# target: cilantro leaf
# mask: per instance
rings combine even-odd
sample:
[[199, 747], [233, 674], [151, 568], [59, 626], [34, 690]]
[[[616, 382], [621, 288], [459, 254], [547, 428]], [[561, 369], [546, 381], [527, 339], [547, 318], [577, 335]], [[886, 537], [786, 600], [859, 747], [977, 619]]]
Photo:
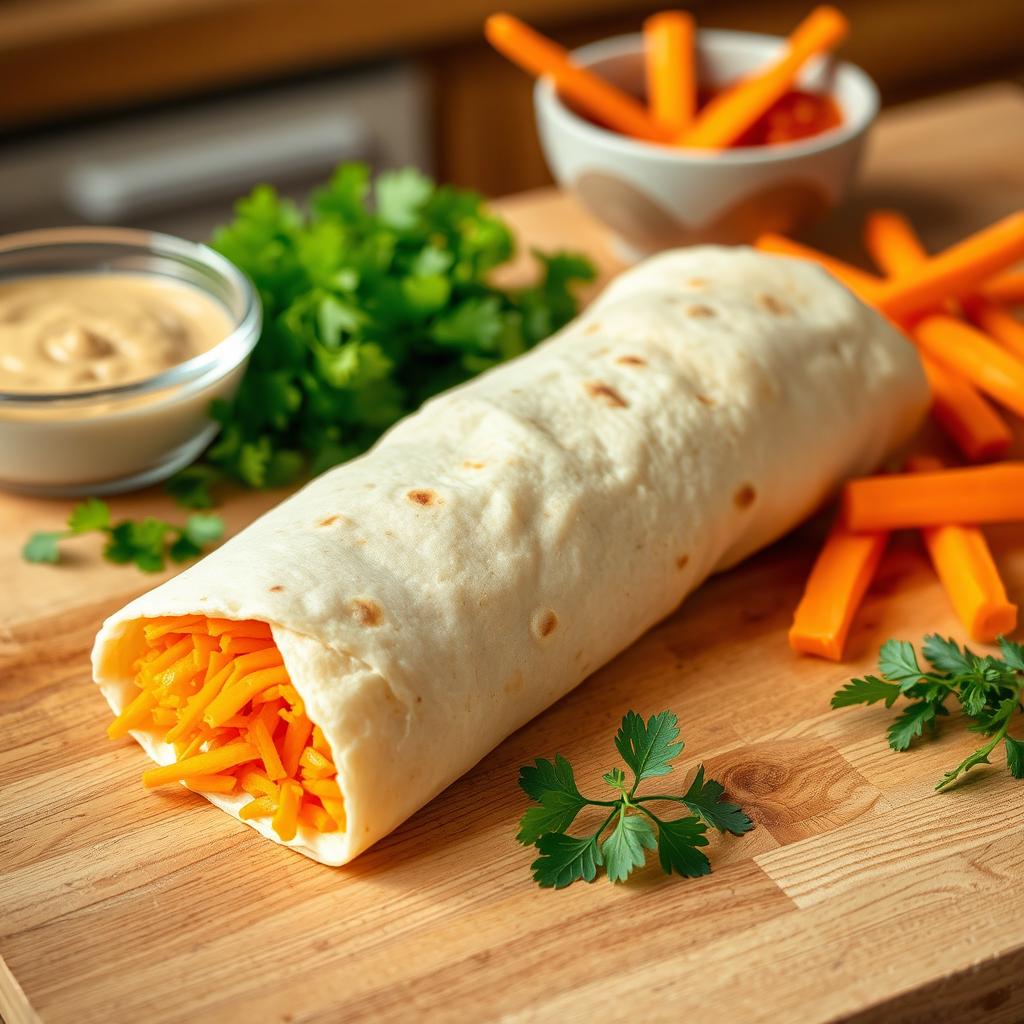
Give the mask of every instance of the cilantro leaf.
[[591, 883], [596, 876], [597, 867], [602, 864], [602, 855], [596, 837], [577, 838], [563, 833], [553, 832], [540, 837], [535, 844], [542, 855], [534, 861], [531, 867], [535, 881], [543, 888], [561, 889], [580, 879]]
[[666, 711], [650, 718], [646, 724], [641, 716], [630, 710], [624, 718], [615, 739], [615, 745], [626, 764], [633, 771], [636, 785], [646, 778], [665, 775], [671, 771], [670, 762], [683, 750], [684, 742], [674, 742], [679, 734], [676, 715]]
[[110, 510], [106, 503], [95, 498], [90, 498], [74, 507], [68, 518], [68, 528], [73, 534], [105, 530], [110, 524]]
[[[670, 761], [683, 749], [675, 714], [665, 711], [647, 720], [630, 710], [624, 717], [615, 738], [616, 748], [634, 773], [634, 786], [628, 787], [626, 773], [617, 766], [603, 775], [603, 781], [617, 793], [615, 800], [590, 799], [580, 793], [571, 764], [559, 754], [553, 762], [542, 758], [520, 769], [519, 786], [538, 806], [529, 807], [521, 818], [517, 841], [536, 846], [542, 855], [532, 864], [533, 877], [543, 887], [562, 888], [577, 880], [592, 881], [602, 865], [612, 883], [625, 882], [633, 871], [645, 863], [646, 851], [657, 849], [664, 872], [693, 878], [710, 872], [709, 860], [699, 848], [708, 845], [707, 826], [739, 836], [755, 827], [739, 806], [722, 801], [724, 786], [706, 777], [702, 764], [684, 795], [635, 795], [642, 779], [671, 773]], [[575, 837], [566, 831], [586, 806], [599, 807], [607, 815], [594, 833]], [[695, 815], [665, 822], [647, 809], [648, 802], [669, 801], [685, 804]], [[651, 822], [658, 827], [657, 837]]]
[[907, 706], [896, 721], [887, 729], [887, 735], [890, 747], [896, 751], [904, 751], [908, 749], [913, 739], [922, 735], [924, 724], [934, 722], [936, 715], [936, 705], [929, 701], [921, 701]]
[[969, 673], [974, 669], [973, 657], [965, 646], [962, 652], [957, 643], [951, 639], [944, 639], [938, 634], [925, 636], [922, 646], [922, 652], [924, 656], [937, 670], [955, 675], [961, 675]]
[[709, 841], [706, 836], [706, 825], [696, 817], [688, 816], [679, 819], [668, 821], [658, 820], [658, 846], [659, 860], [665, 873], [670, 875], [674, 872], [684, 877], [698, 877], [710, 873], [710, 863], [707, 857], [699, 848], [708, 845]]
[[22, 553], [24, 560], [33, 563], [46, 563], [55, 564], [59, 562], [59, 541], [68, 535], [64, 532], [48, 531], [34, 533], [23, 546]]
[[635, 814], [626, 814], [624, 808], [619, 814], [615, 827], [602, 844], [601, 851], [609, 880], [613, 882], [622, 882], [626, 880], [634, 868], [643, 866], [646, 859], [645, 849], [655, 849], [657, 845], [653, 829], [645, 817]]
[[869, 705], [883, 700], [887, 708], [892, 706], [902, 693], [899, 685], [884, 681], [875, 676], [868, 676], [864, 678], [853, 678], [832, 696], [831, 705], [833, 709], [860, 704]]
[[990, 738], [954, 768], [944, 773], [935, 788], [942, 791], [979, 764], [990, 764], [990, 755], [1000, 743], [1005, 743], [1007, 766], [1013, 777], [1024, 777], [1024, 742], [1008, 736], [1009, 725], [1021, 709], [1021, 694], [1024, 683], [1024, 647], [1003, 637], [997, 638], [1002, 659], [990, 655], [980, 656], [953, 640], [929, 634], [922, 643], [922, 652], [934, 670], [922, 673], [912, 644], [890, 640], [880, 649], [880, 668], [893, 682], [886, 682], [873, 676], [852, 680], [832, 697], [832, 708], [883, 701], [890, 708], [900, 696], [910, 701], [886, 732], [891, 749], [905, 752], [915, 739], [922, 736], [926, 725], [934, 732], [938, 717], [948, 715], [947, 700], [958, 701], [970, 730]]
[[204, 545], [218, 541], [222, 538], [224, 531], [224, 522], [219, 516], [206, 514], [192, 514], [186, 521], [182, 535], [201, 549]]
[[1020, 779], [1024, 777], [1024, 740], [1019, 740], [1007, 735], [1004, 738], [1006, 753], [1007, 763], [1009, 770], [1014, 778]]
[[719, 782], [712, 779], [705, 779], [705, 768], [701, 763], [690, 786], [682, 800], [692, 813], [717, 830], [739, 836], [751, 830], [755, 825], [738, 805], [722, 801], [724, 786]]
[[216, 503], [212, 488], [224, 480], [224, 473], [209, 464], [197, 463], [178, 472], [165, 483], [165, 490], [174, 497], [177, 502], [186, 508], [205, 509], [214, 507]]

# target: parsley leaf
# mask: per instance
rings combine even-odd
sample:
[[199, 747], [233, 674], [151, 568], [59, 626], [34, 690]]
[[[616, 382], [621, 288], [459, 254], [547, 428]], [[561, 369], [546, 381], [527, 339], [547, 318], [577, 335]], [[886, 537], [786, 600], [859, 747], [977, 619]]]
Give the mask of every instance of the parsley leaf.
[[674, 743], [679, 734], [676, 715], [666, 711], [654, 716], [645, 724], [643, 718], [632, 711], [628, 711], [615, 738], [615, 745], [626, 764], [633, 772], [637, 783], [649, 777], [666, 775], [671, 771], [670, 762], [683, 750], [684, 742]]
[[920, 651], [930, 665], [922, 670], [912, 643], [889, 640], [881, 649], [879, 663], [883, 679], [873, 676], [852, 680], [832, 696], [832, 708], [883, 701], [890, 708], [900, 696], [910, 701], [886, 732], [891, 749], [905, 752], [927, 727], [934, 733], [939, 718], [948, 715], [947, 701], [953, 697], [970, 723], [967, 729], [990, 737], [957, 766], [943, 774], [935, 789], [945, 789], [974, 767], [990, 763], [990, 756], [999, 745], [1004, 744], [1008, 769], [1015, 778], [1024, 777], [1024, 741], [1009, 736], [1009, 726], [1021, 708], [1021, 694], [1024, 683], [1024, 647], [1000, 636], [998, 642], [1002, 659], [989, 655], [983, 657], [949, 639], [933, 634], [925, 637]]
[[223, 534], [223, 523], [218, 516], [199, 514], [190, 516], [183, 528], [151, 517], [138, 521], [125, 520], [112, 524], [108, 504], [94, 498], [89, 498], [72, 509], [68, 519], [68, 528], [63, 531], [35, 533], [23, 547], [22, 554], [27, 561], [57, 564], [60, 559], [60, 542], [85, 533], [101, 533], [105, 538], [103, 557], [115, 564], [134, 564], [145, 573], [164, 570], [166, 557], [178, 562], [198, 557], [206, 546], [220, 539]]
[[[592, 799], [580, 794], [570, 762], [558, 754], [552, 762], [541, 758], [520, 770], [519, 785], [538, 806], [528, 808], [522, 817], [517, 838], [524, 845], [535, 845], [542, 855], [532, 863], [533, 878], [544, 888], [562, 888], [578, 880], [592, 881], [602, 865], [613, 883], [623, 882], [646, 861], [647, 851], [657, 849], [664, 872], [693, 878], [711, 872], [709, 860], [700, 848], [708, 845], [707, 827], [741, 836], [755, 826], [739, 806], [723, 801], [724, 787], [717, 781], [707, 778], [702, 764], [683, 796], [663, 794], [636, 795], [642, 780], [671, 773], [670, 763], [683, 749], [675, 714], [665, 711], [646, 720], [631, 710], [624, 717], [614, 743], [635, 777], [630, 788], [625, 771], [617, 766], [603, 776], [603, 781], [618, 793], [614, 800]], [[595, 832], [579, 837], [565, 832], [586, 807], [600, 808], [605, 817]], [[677, 819], [665, 820], [651, 812], [648, 805], [655, 802], [681, 803], [692, 813]]]
[[512, 259], [516, 247], [510, 229], [473, 193], [435, 184], [412, 168], [381, 173], [373, 186], [365, 164], [342, 164], [303, 210], [263, 184], [238, 202], [233, 221], [215, 232], [211, 244], [249, 276], [259, 293], [264, 312], [262, 333], [234, 399], [215, 403], [212, 412], [222, 431], [201, 462], [178, 474], [168, 487], [188, 508], [212, 507], [212, 487], [227, 478], [257, 488], [279, 486], [351, 458], [366, 450], [384, 430], [429, 397], [533, 346], [566, 323], [578, 310], [572, 288], [594, 276], [594, 268], [584, 257], [563, 253], [537, 254], [538, 278], [529, 288], [505, 289], [491, 283], [491, 271]]

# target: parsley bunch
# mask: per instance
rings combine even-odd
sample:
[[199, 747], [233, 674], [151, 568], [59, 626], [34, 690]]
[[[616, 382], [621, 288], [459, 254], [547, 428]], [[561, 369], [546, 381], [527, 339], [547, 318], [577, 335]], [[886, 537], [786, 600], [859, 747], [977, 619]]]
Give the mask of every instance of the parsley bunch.
[[26, 561], [37, 563], [58, 563], [60, 559], [60, 541], [88, 533], [101, 533], [107, 538], [103, 553], [105, 560], [120, 564], [133, 563], [144, 572], [158, 572], [164, 569], [166, 556], [175, 562], [183, 562], [199, 556], [207, 545], [219, 540], [223, 536], [224, 524], [218, 516], [198, 513], [189, 516], [184, 526], [178, 526], [150, 517], [137, 521], [125, 520], [112, 524], [108, 504], [92, 497], [74, 507], [68, 519], [68, 527], [65, 531], [38, 532], [32, 535], [21, 551]]
[[169, 484], [178, 499], [196, 508], [211, 505], [210, 487], [226, 476], [253, 487], [284, 485], [306, 470], [316, 473], [361, 453], [389, 426], [431, 396], [528, 349], [570, 320], [578, 310], [570, 286], [593, 277], [595, 269], [582, 255], [535, 253], [542, 273], [535, 286], [509, 291], [490, 284], [489, 273], [512, 257], [515, 245], [509, 228], [472, 193], [434, 184], [412, 168], [381, 174], [372, 187], [367, 166], [350, 162], [339, 167], [327, 185], [314, 193], [307, 213], [264, 184], [237, 204], [235, 221], [217, 231], [211, 244], [244, 271], [255, 284], [263, 304], [264, 328], [236, 398], [213, 408], [223, 430], [203, 462], [186, 470]]
[[[590, 799], [579, 792], [570, 763], [558, 754], [553, 763], [543, 758], [520, 770], [519, 785], [539, 806], [529, 808], [522, 817], [517, 839], [525, 845], [535, 845], [542, 855], [532, 863], [533, 877], [542, 888], [563, 888], [578, 880], [592, 881], [603, 864], [611, 881], [621, 882], [646, 861], [646, 851], [656, 849], [664, 872], [693, 878], [710, 873], [710, 862], [700, 848], [708, 845], [707, 826], [741, 836], [754, 825], [738, 805], [722, 802], [723, 785], [706, 777], [702, 764], [683, 796], [656, 794], [637, 796], [637, 788], [643, 780], [671, 773], [670, 763], [683, 750], [675, 715], [667, 710], [647, 720], [630, 710], [623, 719], [614, 744], [633, 776], [632, 785], [618, 766], [603, 776], [604, 782], [618, 793], [612, 800]], [[587, 805], [606, 809], [606, 816], [594, 832], [579, 838], [565, 831]], [[647, 805], [660, 800], [683, 804], [691, 814], [668, 821], [654, 814]]]
[[881, 677], [854, 678], [832, 697], [832, 708], [883, 701], [888, 709], [900, 698], [910, 701], [886, 732], [891, 749], [905, 752], [915, 738], [922, 736], [925, 726], [934, 734], [940, 717], [948, 715], [946, 703], [951, 697], [958, 702], [965, 716], [973, 721], [967, 728], [990, 738], [955, 768], [945, 773], [934, 788], [943, 790], [976, 765], [989, 764], [989, 755], [1003, 742], [1008, 769], [1015, 778], [1024, 778], [1024, 741], [1009, 736], [1010, 723], [1021, 707], [1022, 675], [1024, 671], [1024, 646], [999, 637], [1002, 658], [978, 655], [950, 640], [932, 634], [925, 637], [921, 650], [930, 667], [922, 670], [913, 643], [889, 639], [880, 649], [879, 666]]

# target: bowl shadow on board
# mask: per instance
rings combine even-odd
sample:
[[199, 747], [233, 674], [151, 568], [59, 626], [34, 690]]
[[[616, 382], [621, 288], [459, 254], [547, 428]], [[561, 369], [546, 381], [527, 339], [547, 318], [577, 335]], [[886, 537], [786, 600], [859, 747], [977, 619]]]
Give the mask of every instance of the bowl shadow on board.
[[[732, 646], [738, 634], [750, 645], [771, 634], [785, 650], [785, 631], [813, 553], [802, 528], [735, 569], [712, 578], [631, 646], [501, 743], [498, 747], [385, 838], [338, 871], [346, 877], [364, 879], [405, 891], [423, 877], [423, 861], [446, 860], [455, 865], [476, 862], [481, 872], [504, 870], [520, 874], [523, 887], [533, 887], [528, 868], [538, 853], [515, 841], [518, 820], [529, 804], [517, 783], [520, 766], [560, 753], [573, 762], [582, 792], [600, 795], [602, 773], [621, 761], [612, 740], [624, 713], [632, 707], [646, 716], [669, 707], [678, 713], [687, 747], [671, 781], [682, 788], [699, 762], [715, 753], [715, 744], [731, 748], [717, 759], [743, 761], [743, 744], [724, 727], [730, 709], [712, 706], [708, 691], [715, 686], [714, 674], [704, 670], [718, 662], [720, 648]], [[653, 853], [648, 867], [625, 887], [640, 892], [664, 877]], [[723, 837], [723, 843], [742, 844], [743, 838]], [[751, 842], [750, 857], [761, 851]], [[780, 562], [788, 569], [780, 580]], [[728, 861], [742, 857], [737, 849]]]

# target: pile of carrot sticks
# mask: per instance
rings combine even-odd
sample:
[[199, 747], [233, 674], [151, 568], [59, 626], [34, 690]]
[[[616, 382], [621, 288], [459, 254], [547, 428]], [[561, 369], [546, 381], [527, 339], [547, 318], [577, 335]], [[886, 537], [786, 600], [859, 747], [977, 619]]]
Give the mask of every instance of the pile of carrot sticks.
[[876, 211], [867, 218], [864, 235], [866, 249], [885, 277], [877, 276], [778, 235], [761, 236], [756, 245], [763, 250], [816, 262], [906, 333], [917, 347], [932, 391], [932, 416], [967, 461], [986, 465], [948, 467], [933, 457], [911, 458], [902, 472], [851, 481], [843, 492], [839, 516], [812, 570], [788, 637], [794, 650], [840, 661], [853, 618], [877, 569], [891, 530], [920, 529], [927, 552], [960, 620], [973, 640], [988, 642], [1017, 628], [1017, 607], [1010, 601], [979, 524], [1024, 520], [1024, 462], [1005, 461], [1013, 436], [1005, 412], [1024, 418], [1024, 326], [1012, 309], [1024, 303], [1024, 271], [1007, 269], [1024, 257], [1024, 212], [1018, 212], [934, 256], [928, 255], [907, 219], [895, 211]]
[[498, 12], [485, 21], [485, 37], [500, 53], [532, 75], [551, 77], [560, 95], [585, 115], [619, 133], [644, 141], [717, 151], [737, 144], [747, 131], [791, 89], [809, 60], [832, 51], [850, 31], [846, 18], [834, 7], [823, 5], [815, 8], [788, 37], [782, 55], [768, 66], [724, 88], [699, 110], [694, 19], [683, 11], [666, 11], [649, 17], [644, 24], [648, 105], [573, 61], [567, 50], [511, 15]]

